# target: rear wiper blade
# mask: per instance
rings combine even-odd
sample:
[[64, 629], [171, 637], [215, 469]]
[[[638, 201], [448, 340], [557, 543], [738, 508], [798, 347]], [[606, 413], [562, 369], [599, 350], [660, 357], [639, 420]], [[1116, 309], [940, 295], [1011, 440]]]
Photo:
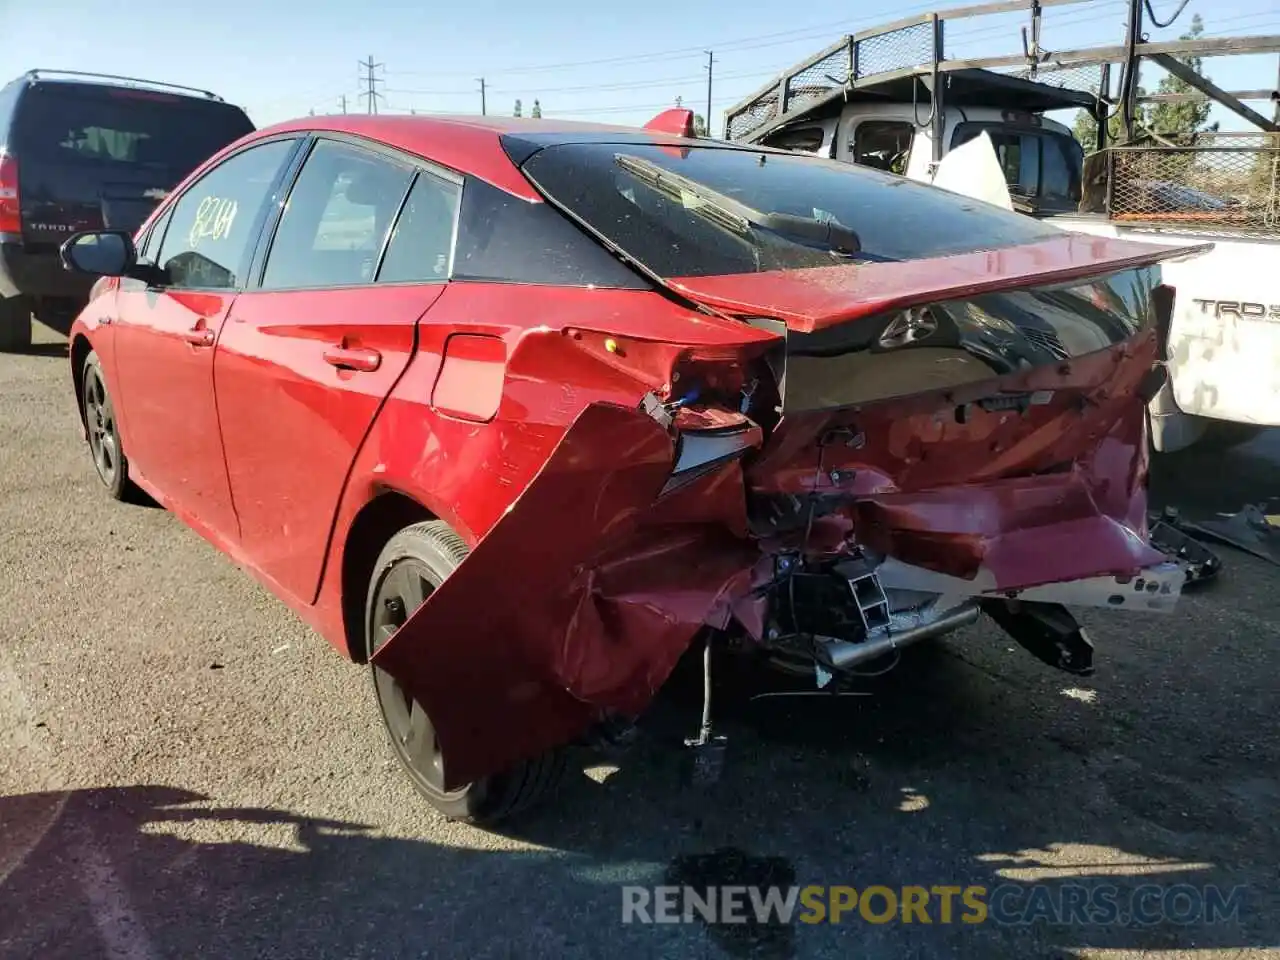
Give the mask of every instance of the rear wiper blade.
[[855, 231], [833, 220], [819, 220], [786, 213], [771, 212], [761, 215], [756, 222], [759, 226], [785, 236], [816, 242], [825, 246], [833, 252], [853, 254], [861, 251], [860, 237]]
[[740, 234], [749, 233], [753, 228], [767, 230], [782, 236], [817, 242], [838, 253], [858, 253], [861, 249], [860, 238], [855, 231], [833, 220], [824, 220], [777, 212], [762, 212], [642, 158], [618, 153], [614, 161], [629, 174], [681, 203], [687, 210]]
[[750, 233], [752, 224], [750, 214], [754, 212], [744, 205], [718, 194], [679, 175], [666, 170], [644, 159], [620, 154], [615, 157], [615, 162], [630, 175], [682, 204], [690, 212], [703, 217], [740, 234]]

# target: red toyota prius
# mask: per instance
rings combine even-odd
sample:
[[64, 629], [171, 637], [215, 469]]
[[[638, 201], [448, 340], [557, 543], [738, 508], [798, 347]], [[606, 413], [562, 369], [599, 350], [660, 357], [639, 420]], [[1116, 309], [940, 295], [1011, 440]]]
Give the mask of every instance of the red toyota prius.
[[345, 116], [296, 120], [250, 134], [209, 159], [163, 202], [136, 236], [106, 230], [75, 235], [62, 248], [65, 267], [100, 277], [71, 334], [71, 369], [93, 464], [111, 497], [147, 493], [249, 570], [351, 660], [367, 664], [394, 751], [422, 795], [449, 817], [492, 823], [525, 806], [554, 783], [566, 747], [635, 720], [693, 645], [733, 650], [828, 688], [918, 642], [987, 616], [1048, 665], [1081, 674], [1093, 669], [1093, 646], [1063, 604], [1168, 613], [1176, 604], [1184, 574], [1147, 539], [1145, 405], [1161, 384], [1171, 290], [1161, 285], [1159, 261], [1196, 252], [1067, 234], [1034, 220], [872, 169], [666, 132], [531, 120]]

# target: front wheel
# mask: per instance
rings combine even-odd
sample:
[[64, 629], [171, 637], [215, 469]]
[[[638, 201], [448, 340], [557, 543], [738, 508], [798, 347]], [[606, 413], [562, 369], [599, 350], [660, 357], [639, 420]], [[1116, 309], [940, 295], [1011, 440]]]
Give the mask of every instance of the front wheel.
[[[450, 791], [444, 788], [443, 760], [431, 721], [422, 705], [410, 697], [389, 674], [374, 665], [372, 669], [374, 693], [394, 754], [418, 791], [434, 808], [450, 819], [477, 824], [492, 824], [508, 818], [532, 805], [556, 785], [564, 768], [564, 754], [558, 750]], [[428, 521], [405, 527], [387, 543], [376, 563], [368, 593], [366, 611], [366, 648], [372, 656], [462, 561], [468, 553], [467, 545], [442, 521]]]
[[104, 373], [96, 352], [90, 352], [81, 370], [81, 411], [96, 472], [112, 498], [121, 501], [128, 500], [134, 489], [128, 477], [128, 462], [123, 450], [113, 402], [107, 387]]

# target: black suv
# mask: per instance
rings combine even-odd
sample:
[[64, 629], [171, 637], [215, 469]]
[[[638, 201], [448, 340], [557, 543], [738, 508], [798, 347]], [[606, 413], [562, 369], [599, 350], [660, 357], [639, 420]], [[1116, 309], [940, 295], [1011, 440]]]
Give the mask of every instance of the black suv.
[[62, 270], [58, 252], [63, 241], [77, 231], [92, 229], [136, 230], [163, 197], [205, 159], [255, 128], [244, 111], [214, 94], [163, 83], [70, 71], [34, 70], [0, 88], [0, 350], [22, 349], [31, 342], [32, 315], [59, 328], [85, 305], [93, 279]]

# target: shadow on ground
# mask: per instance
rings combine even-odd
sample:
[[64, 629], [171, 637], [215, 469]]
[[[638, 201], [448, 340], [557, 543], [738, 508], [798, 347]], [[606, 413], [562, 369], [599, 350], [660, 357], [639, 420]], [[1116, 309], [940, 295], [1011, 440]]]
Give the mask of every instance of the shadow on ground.
[[[510, 835], [537, 846], [518, 850], [469, 849], [381, 835], [369, 824], [324, 821], [272, 809], [229, 809], [184, 790], [151, 786], [0, 798], [0, 836], [42, 838], [0, 883], [0, 957], [183, 957], [193, 955], [236, 957], [705, 957], [708, 937], [728, 957], [881, 957], [1064, 957], [1086, 947], [1134, 951], [1275, 946], [1280, 941], [1274, 868], [1280, 843], [1268, 812], [1279, 799], [1275, 745], [1255, 742], [1249, 728], [1271, 709], [1262, 699], [1226, 730], [1205, 719], [1174, 685], [1111, 701], [1106, 712], [1058, 692], [1065, 684], [1032, 666], [1028, 685], [969, 657], [961, 645], [923, 647], [870, 698], [748, 700], [746, 685], [722, 705], [730, 753], [724, 776], [713, 788], [688, 784], [684, 757], [663, 741], [693, 724], [694, 713], [675, 700], [658, 706], [641, 741], [603, 781], [578, 774], [563, 787], [554, 806], [525, 821]], [[943, 923], [935, 900], [931, 924], [869, 923], [853, 912], [840, 925], [622, 924], [622, 884], [771, 885], [1002, 886], [1006, 914], [1041, 917], [1032, 924], [981, 924]], [[1111, 889], [1120, 910], [1142, 884], [1219, 886], [1225, 899], [1240, 886], [1239, 915], [1220, 923], [1060, 924], [1050, 918], [1075, 896]], [[1179, 736], [1171, 748], [1160, 729], [1171, 723]], [[1174, 909], [1195, 912], [1185, 897]]]
[[1154, 505], [1161, 507], [1168, 505], [1177, 506], [1187, 515], [1206, 516], [1215, 512], [1236, 512], [1244, 505], [1280, 496], [1280, 428], [1271, 428], [1247, 444], [1225, 450], [1201, 449], [1195, 447], [1173, 454], [1154, 456], [1151, 467], [1150, 493]]

